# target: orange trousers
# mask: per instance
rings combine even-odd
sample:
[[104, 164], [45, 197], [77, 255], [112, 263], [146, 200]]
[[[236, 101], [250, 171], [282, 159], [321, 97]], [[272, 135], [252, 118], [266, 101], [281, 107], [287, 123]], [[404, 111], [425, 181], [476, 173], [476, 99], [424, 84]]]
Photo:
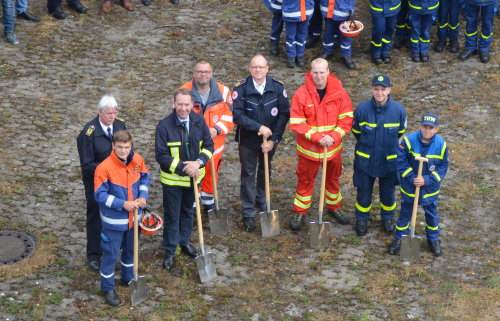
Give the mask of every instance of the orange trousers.
[[218, 172], [220, 168], [222, 161], [222, 153], [217, 154], [206, 164], [205, 169], [206, 172], [201, 184], [201, 190], [200, 194], [202, 205], [210, 205], [214, 204], [213, 186], [212, 181], [214, 178], [211, 171], [211, 163], [213, 160], [215, 167], [215, 178], [218, 183]]

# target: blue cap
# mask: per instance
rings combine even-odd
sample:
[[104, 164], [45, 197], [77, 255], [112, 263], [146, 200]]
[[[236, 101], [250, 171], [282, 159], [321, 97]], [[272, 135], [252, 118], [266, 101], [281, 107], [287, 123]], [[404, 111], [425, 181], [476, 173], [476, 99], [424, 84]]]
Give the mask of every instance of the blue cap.
[[372, 86], [377, 85], [381, 85], [385, 87], [391, 87], [391, 83], [389, 77], [385, 75], [381, 74], [377, 75], [372, 79]]
[[438, 127], [439, 123], [439, 121], [438, 116], [433, 113], [426, 113], [422, 116], [421, 123], [423, 125], [429, 125], [433, 127]]

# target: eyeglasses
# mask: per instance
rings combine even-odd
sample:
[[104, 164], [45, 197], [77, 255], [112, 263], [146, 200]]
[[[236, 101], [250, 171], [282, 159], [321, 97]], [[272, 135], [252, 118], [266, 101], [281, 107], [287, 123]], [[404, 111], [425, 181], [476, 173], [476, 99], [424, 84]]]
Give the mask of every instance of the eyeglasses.
[[267, 64], [266, 66], [251, 66], [249, 67], [253, 70], [264, 69], [268, 68]]
[[202, 71], [196, 70], [195, 73], [200, 74], [209, 74], [213, 72], [211, 71]]

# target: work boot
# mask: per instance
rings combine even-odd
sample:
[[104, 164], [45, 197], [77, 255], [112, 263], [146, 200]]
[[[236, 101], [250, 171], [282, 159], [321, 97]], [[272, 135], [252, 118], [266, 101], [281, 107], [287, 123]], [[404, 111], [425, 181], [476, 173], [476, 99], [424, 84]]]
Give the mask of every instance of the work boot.
[[452, 53], [457, 53], [459, 50], [459, 44], [458, 40], [450, 40], [450, 46], [449, 51]]
[[427, 53], [422, 53], [421, 52], [420, 57], [421, 62], [428, 62], [429, 60], [429, 54]]
[[383, 63], [382, 59], [380, 55], [372, 55], [372, 61], [376, 64], [381, 64]]
[[270, 54], [274, 56], [278, 56], [279, 52], [279, 44], [277, 43], [270, 43], [269, 50]]
[[297, 66], [302, 67], [304, 67], [306, 65], [304, 57], [303, 56], [301, 57], [296, 57], [296, 62]]
[[436, 52], [440, 52], [439, 53], [443, 51], [445, 46], [446, 46], [446, 39], [439, 39], [434, 48], [435, 53]]
[[438, 257], [442, 255], [442, 250], [440, 244], [440, 240], [436, 240], [434, 241], [428, 241], [427, 240], [430, 251], [434, 254], [434, 256]]
[[486, 63], [489, 62], [490, 58], [490, 56], [489, 51], [479, 51], [480, 60], [482, 63]]
[[464, 49], [460, 54], [458, 57], [459, 59], [463, 61], [467, 60], [473, 55], [477, 53], [477, 50], [470, 50]]
[[394, 232], [394, 223], [392, 219], [387, 219], [382, 221], [382, 225], [383, 229], [386, 233], [391, 234]]
[[215, 209], [215, 205], [213, 204], [205, 204], [203, 205], [205, 213], [209, 213], [208, 212]]
[[97, 259], [93, 259], [88, 261], [88, 268], [93, 271], [99, 271], [100, 269], [100, 265], [101, 265], [99, 260]]
[[20, 18], [29, 21], [36, 22], [40, 22], [41, 20], [40, 18], [34, 15], [27, 10], [21, 13], [17, 13], [17, 18]]
[[356, 66], [354, 62], [350, 56], [344, 56], [346, 57], [342, 57], [343, 62], [347, 69], [350, 70], [355, 70], [356, 68]]
[[411, 57], [412, 61], [416, 63], [420, 62], [420, 54], [417, 52], [412, 52]]
[[342, 225], [345, 225], [350, 223], [349, 217], [345, 214], [343, 213], [339, 210], [335, 211], [336, 210], [328, 210], [328, 215], [332, 217], [338, 223]]
[[368, 233], [367, 226], [367, 220], [358, 220], [357, 219], [355, 227], [356, 233], [359, 237], [364, 236]]
[[290, 222], [290, 227], [291, 229], [296, 231], [300, 229], [301, 226], [304, 219], [304, 215], [298, 213], [294, 213], [293, 216], [292, 220]]
[[287, 62], [287, 67], [290, 68], [295, 68], [296, 66], [295, 61], [295, 57], [288, 57]]
[[105, 296], [105, 300], [108, 305], [113, 306], [117, 306], [120, 304], [120, 300], [116, 293], [114, 289], [109, 291], [104, 291]]
[[401, 246], [401, 239], [398, 239], [400, 240], [394, 238], [388, 247], [388, 253], [394, 255], [395, 255], [399, 254]]
[[253, 217], [244, 217], [243, 219], [243, 223], [246, 231], [249, 232], [253, 232], [255, 230], [256, 226]]
[[381, 57], [384, 64], [390, 64], [391, 60], [390, 54], [388, 53], [384, 54], [383, 53]]

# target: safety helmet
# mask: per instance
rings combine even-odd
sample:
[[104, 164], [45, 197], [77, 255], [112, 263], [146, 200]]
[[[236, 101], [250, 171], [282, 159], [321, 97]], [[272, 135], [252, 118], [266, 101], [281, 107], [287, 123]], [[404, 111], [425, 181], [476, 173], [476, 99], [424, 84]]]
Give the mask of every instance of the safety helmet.
[[160, 215], [145, 208], [143, 211], [143, 213], [141, 221], [140, 220], [141, 233], [145, 235], [149, 235], [153, 234], [163, 226], [163, 221]]
[[339, 25], [339, 28], [343, 36], [348, 37], [354, 37], [360, 34], [364, 27], [363, 23], [359, 21], [355, 20], [348, 20], [350, 21], [345, 21]]

